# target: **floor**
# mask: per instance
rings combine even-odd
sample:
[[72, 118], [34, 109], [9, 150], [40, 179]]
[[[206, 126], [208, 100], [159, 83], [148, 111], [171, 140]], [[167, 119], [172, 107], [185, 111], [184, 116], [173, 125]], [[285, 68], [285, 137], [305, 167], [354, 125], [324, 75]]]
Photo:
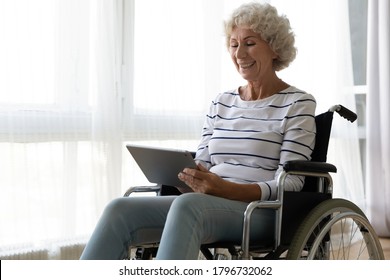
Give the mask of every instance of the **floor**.
[[381, 238], [380, 240], [382, 247], [385, 257], [386, 260], [390, 260], [390, 238]]

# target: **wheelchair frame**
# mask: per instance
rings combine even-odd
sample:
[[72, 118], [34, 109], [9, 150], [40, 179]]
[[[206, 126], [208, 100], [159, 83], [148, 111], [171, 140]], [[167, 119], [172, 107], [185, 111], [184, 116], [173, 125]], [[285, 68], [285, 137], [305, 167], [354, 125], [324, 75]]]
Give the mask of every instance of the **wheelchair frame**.
[[[289, 161], [284, 164], [284, 169], [277, 179], [278, 191], [277, 199], [273, 201], [254, 201], [248, 204], [243, 217], [243, 232], [241, 245], [233, 244], [206, 244], [201, 246], [201, 251], [207, 259], [217, 259], [221, 257], [217, 252], [211, 253], [210, 248], [227, 248], [233, 259], [248, 259], [255, 258], [256, 253], [263, 254], [262, 258], [279, 259], [282, 254], [286, 252], [285, 259], [349, 259], [353, 258], [384, 259], [382, 248], [378, 238], [367, 218], [358, 206], [347, 200], [332, 198], [333, 182], [330, 174], [338, 171], [334, 165], [324, 162], [306, 161]], [[317, 182], [316, 189], [313, 195], [322, 194], [318, 204], [308, 209], [309, 211], [305, 217], [297, 222], [300, 225], [294, 225], [290, 239], [286, 244], [282, 244], [283, 239], [282, 228], [285, 192], [284, 187], [285, 181], [288, 175], [296, 175], [316, 178]], [[275, 238], [273, 248], [251, 249], [249, 236], [252, 213], [259, 208], [274, 209], [276, 217], [275, 226]], [[333, 115], [335, 111], [341, 116], [353, 123], [357, 118], [357, 114], [340, 105], [334, 105], [327, 111]], [[159, 244], [148, 244], [145, 248], [139, 249], [136, 258], [147, 259], [154, 257]], [[155, 192], [159, 195], [162, 185], [147, 187], [130, 187], [123, 196], [128, 196], [134, 192]], [[343, 236], [345, 230], [350, 230], [348, 238], [338, 238], [337, 243], [340, 248], [335, 248], [335, 244], [332, 244], [332, 231]], [[358, 241], [362, 242], [357, 253], [352, 256], [350, 249]], [[326, 145], [328, 144], [330, 133], [330, 126], [327, 134]], [[344, 239], [348, 239], [346, 244], [342, 243]], [[341, 230], [335, 228], [342, 226]], [[325, 154], [325, 161], [327, 148]]]

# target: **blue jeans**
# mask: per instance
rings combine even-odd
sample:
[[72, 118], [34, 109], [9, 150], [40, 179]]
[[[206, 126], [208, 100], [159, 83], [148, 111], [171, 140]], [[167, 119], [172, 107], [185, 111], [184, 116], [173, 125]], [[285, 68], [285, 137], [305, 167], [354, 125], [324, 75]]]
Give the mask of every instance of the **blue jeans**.
[[[243, 222], [243, 216], [247, 203], [229, 200], [213, 196], [196, 193], [189, 193], [178, 196], [136, 197], [118, 198], [109, 203], [103, 213], [80, 259], [121, 259], [127, 256], [128, 247], [149, 243], [160, 242], [156, 259], [198, 259], [200, 245], [208, 243], [230, 241], [241, 243]], [[274, 231], [275, 211], [268, 209], [257, 209], [253, 214], [251, 228], [251, 240], [259, 240], [266, 245], [274, 240]]]

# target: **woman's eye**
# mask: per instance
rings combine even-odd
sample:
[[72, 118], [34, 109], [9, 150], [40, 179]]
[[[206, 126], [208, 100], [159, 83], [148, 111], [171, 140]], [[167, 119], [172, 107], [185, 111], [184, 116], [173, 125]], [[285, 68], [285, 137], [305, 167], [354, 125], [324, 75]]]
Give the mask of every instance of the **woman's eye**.
[[[248, 46], [252, 46], [256, 45], [256, 43], [251, 41], [247, 42], [244, 42], [246, 43], [242, 45]], [[236, 48], [239, 47], [239, 44], [234, 42], [232, 43], [230, 43], [230, 47], [232, 48]]]

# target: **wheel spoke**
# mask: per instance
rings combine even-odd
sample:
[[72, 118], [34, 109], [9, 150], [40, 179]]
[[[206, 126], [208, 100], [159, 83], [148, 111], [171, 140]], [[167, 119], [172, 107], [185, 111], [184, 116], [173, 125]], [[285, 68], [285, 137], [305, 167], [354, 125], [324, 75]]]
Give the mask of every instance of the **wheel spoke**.
[[308, 216], [297, 231], [296, 238], [294, 238], [289, 250], [287, 257], [293, 259], [336, 259], [340, 260], [353, 259], [383, 259], [383, 253], [378, 238], [369, 222], [362, 211], [355, 205], [351, 202], [343, 199], [331, 199], [321, 203]]

